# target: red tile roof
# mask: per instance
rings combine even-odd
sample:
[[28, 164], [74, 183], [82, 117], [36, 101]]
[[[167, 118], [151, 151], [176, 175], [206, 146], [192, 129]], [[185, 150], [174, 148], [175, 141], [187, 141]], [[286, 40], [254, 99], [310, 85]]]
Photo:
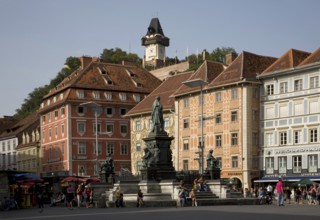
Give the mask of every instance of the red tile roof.
[[273, 63], [278, 59], [271, 57], [258, 55], [244, 51], [231, 63], [231, 65], [225, 70], [208, 85], [208, 87], [216, 87], [243, 81], [257, 81], [256, 76], [261, 73]]
[[154, 101], [157, 96], [160, 96], [160, 101], [163, 106], [163, 110], [165, 111], [174, 110], [174, 97], [171, 96], [176, 90], [182, 86], [182, 82], [186, 81], [191, 75], [194, 72], [193, 71], [181, 73], [178, 74], [173, 76], [167, 77], [165, 81], [150, 94], [142, 101], [129, 111], [126, 115], [127, 116], [131, 116], [143, 114], [147, 114], [152, 112], [152, 105]]
[[294, 49], [290, 49], [275, 62], [269, 67], [264, 71], [263, 71], [262, 75], [275, 72], [289, 69], [293, 68], [297, 66], [311, 54], [307, 52]]
[[301, 66], [306, 65], [314, 63], [320, 62], [320, 48], [319, 48], [315, 51], [302, 62], [298, 65]]
[[[107, 102], [106, 98], [103, 97], [105, 92], [112, 93], [113, 97], [111, 102], [115, 104], [119, 103], [123, 104], [119, 97], [119, 93], [131, 93], [141, 95], [141, 100], [142, 99], [160, 85], [162, 81], [155, 77], [149, 72], [141, 67], [129, 65], [112, 64], [97, 62], [91, 62], [88, 66], [81, 70], [82, 69], [77, 70], [67, 77], [55, 88], [50, 91], [49, 94], [44, 97], [44, 99], [50, 98], [58, 94], [63, 91], [65, 92], [63, 100], [59, 100], [54, 104], [39, 109], [40, 113], [47, 110], [47, 109], [58, 105], [65, 102], [66, 100], [71, 101], [83, 102], [84, 101]], [[83, 90], [85, 94], [84, 100], [80, 100], [77, 96], [77, 90]], [[100, 92], [100, 100], [95, 100], [92, 95], [92, 91]], [[137, 102], [131, 97], [127, 97], [126, 103], [136, 104]]]
[[[224, 64], [218, 62], [210, 61], [205, 61], [186, 81], [197, 79], [201, 79], [206, 82], [210, 82], [218, 76], [226, 67]], [[177, 96], [181, 95], [200, 90], [200, 88], [198, 88], [194, 87], [194, 88], [186, 86], [187, 85], [182, 85], [181, 87], [177, 89], [177, 91], [172, 95]]]

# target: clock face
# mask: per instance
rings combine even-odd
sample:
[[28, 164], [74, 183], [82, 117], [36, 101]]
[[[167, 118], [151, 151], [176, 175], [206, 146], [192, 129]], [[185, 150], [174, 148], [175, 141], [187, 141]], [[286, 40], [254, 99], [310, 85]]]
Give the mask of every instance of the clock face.
[[156, 55], [156, 45], [150, 45], [148, 48], [148, 57], [155, 57]]

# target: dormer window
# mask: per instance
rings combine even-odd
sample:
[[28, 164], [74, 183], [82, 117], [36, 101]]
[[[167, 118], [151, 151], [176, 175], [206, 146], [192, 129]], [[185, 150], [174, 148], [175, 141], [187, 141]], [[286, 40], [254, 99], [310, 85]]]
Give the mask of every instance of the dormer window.
[[135, 85], [138, 87], [142, 87], [142, 84], [138, 82], [135, 82]]
[[100, 93], [96, 91], [95, 90], [92, 94], [94, 99], [100, 99]]
[[141, 100], [141, 96], [139, 95], [133, 95], [134, 99], [136, 102], [140, 102]]
[[127, 98], [126, 94], [120, 93], [119, 96], [121, 101], [126, 101], [127, 99]]
[[54, 95], [53, 102], [55, 103], [57, 101], [57, 97], [55, 96]]
[[77, 96], [79, 99], [83, 99], [84, 97], [84, 91], [82, 90], [77, 90]]
[[108, 100], [112, 100], [112, 93], [104, 93], [106, 99]]

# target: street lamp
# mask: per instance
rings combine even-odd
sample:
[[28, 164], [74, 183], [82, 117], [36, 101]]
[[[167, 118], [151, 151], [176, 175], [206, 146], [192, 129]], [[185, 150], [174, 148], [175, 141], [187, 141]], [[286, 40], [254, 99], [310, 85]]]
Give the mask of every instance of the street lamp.
[[87, 102], [79, 104], [82, 106], [87, 106], [91, 105], [95, 106], [95, 140], [96, 144], [95, 148], [96, 152], [96, 173], [98, 176], [98, 170], [99, 172], [98, 167], [98, 123], [97, 119], [98, 115], [98, 109], [100, 106], [100, 105], [94, 102]]
[[189, 80], [181, 83], [189, 87], [195, 88], [193, 87], [200, 87], [201, 106], [201, 121], [200, 119], [201, 125], [201, 139], [199, 149], [200, 147], [200, 163], [199, 161], [200, 168], [200, 172], [201, 176], [203, 174], [204, 166], [204, 143], [203, 138], [204, 140], [203, 133], [203, 86], [207, 85], [208, 84], [207, 82], [202, 80], [203, 79], [192, 79], [194, 80]]

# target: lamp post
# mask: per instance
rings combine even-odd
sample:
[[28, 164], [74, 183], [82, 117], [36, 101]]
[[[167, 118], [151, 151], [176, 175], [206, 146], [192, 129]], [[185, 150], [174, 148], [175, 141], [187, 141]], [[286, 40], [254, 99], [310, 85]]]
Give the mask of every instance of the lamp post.
[[204, 166], [204, 143], [203, 138], [204, 140], [203, 133], [203, 95], [203, 86], [207, 85], [208, 83], [205, 81], [201, 79], [192, 79], [194, 80], [189, 80], [182, 83], [185, 85], [192, 88], [196, 87], [200, 87], [201, 106], [201, 121], [200, 119], [201, 125], [201, 139], [199, 149], [200, 147], [199, 163], [200, 167], [199, 171], [201, 175], [203, 174]]
[[95, 139], [96, 147], [95, 145], [96, 157], [96, 175], [98, 175], [98, 170], [99, 172], [98, 167], [98, 120], [97, 122], [98, 114], [98, 107], [99, 107], [101, 106], [94, 102], [87, 102], [79, 104], [82, 106], [91, 105], [95, 106], [95, 114], [94, 112], [95, 118]]

